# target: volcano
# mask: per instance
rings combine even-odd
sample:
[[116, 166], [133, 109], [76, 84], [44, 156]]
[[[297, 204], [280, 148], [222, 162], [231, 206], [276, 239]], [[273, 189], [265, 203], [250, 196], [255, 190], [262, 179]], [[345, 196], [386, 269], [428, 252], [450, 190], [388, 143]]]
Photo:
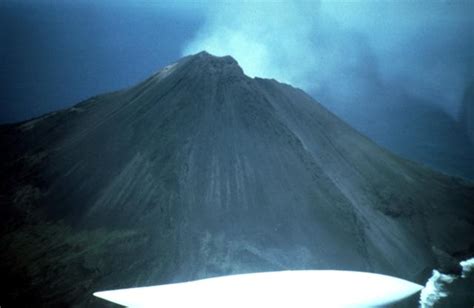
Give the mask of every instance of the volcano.
[[434, 268], [448, 268], [474, 254], [474, 186], [472, 182], [438, 173], [390, 153], [356, 131], [301, 90], [274, 80], [247, 77], [232, 56], [218, 57], [202, 52], [169, 65], [135, 87], [93, 97], [72, 107], [21, 123], [0, 126], [0, 268], [6, 289], [2, 290], [1, 305], [20, 307], [98, 306], [102, 302], [91, 295], [94, 291], [172, 283], [224, 275], [268, 271], [311, 269], [331, 269], [365, 271], [391, 275], [424, 284]]

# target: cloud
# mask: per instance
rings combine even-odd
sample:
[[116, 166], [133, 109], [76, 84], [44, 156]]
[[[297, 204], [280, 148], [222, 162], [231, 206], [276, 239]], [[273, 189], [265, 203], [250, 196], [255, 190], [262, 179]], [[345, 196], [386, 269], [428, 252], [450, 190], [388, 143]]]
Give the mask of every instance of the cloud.
[[[311, 54], [313, 47], [310, 39], [315, 22], [311, 17], [303, 21], [299, 19], [303, 10], [299, 4], [292, 2], [278, 3], [274, 5], [269, 5], [262, 2], [255, 3], [251, 2], [240, 2], [230, 3], [226, 2], [210, 7], [206, 15], [206, 23], [194, 39], [185, 48], [184, 55], [191, 54], [204, 50], [219, 56], [230, 55], [237, 59], [244, 70], [249, 76], [270, 77], [286, 82], [301, 83], [306, 79], [301, 77], [314, 66]], [[310, 61], [310, 65], [302, 62]]]
[[[463, 299], [464, 292], [462, 287], [466, 287], [472, 290], [473, 280], [470, 278], [474, 268], [474, 258], [470, 258], [459, 263], [462, 268], [462, 272], [460, 276], [458, 275], [443, 274], [436, 270], [433, 270], [432, 275], [427, 282], [420, 294], [419, 302], [421, 308], [429, 308], [443, 306], [443, 303], [449, 302], [454, 306], [461, 306], [459, 301]], [[446, 297], [448, 300], [444, 300]], [[458, 304], [454, 303], [458, 302]]]
[[466, 83], [473, 78], [473, 63], [474, 22], [469, 14], [474, 10], [474, 1], [426, 1], [342, 2], [328, 1], [284, 1], [271, 3], [262, 1], [228, 2], [209, 2], [204, 6], [205, 24], [183, 50], [183, 54], [195, 53], [202, 50], [218, 55], [233, 55], [248, 75], [272, 78], [301, 87], [315, 96], [328, 100], [322, 103], [330, 104], [336, 109], [345, 110], [382, 102], [373, 102], [381, 99], [382, 93], [404, 92], [430, 102], [455, 117], [458, 111]]
[[[307, 75], [317, 65], [312, 54], [314, 47], [311, 39], [312, 33], [317, 21], [313, 16], [317, 16], [318, 6], [309, 4], [290, 2], [283, 2], [270, 5], [264, 2], [231, 2], [213, 5], [207, 13], [207, 21], [194, 40], [188, 44], [183, 54], [196, 53], [202, 49], [219, 56], [230, 54], [236, 58], [246, 73], [252, 77], [256, 76], [276, 78], [282, 81], [310, 87], [313, 82], [306, 84], [310, 79]], [[304, 10], [308, 14], [301, 14]]]

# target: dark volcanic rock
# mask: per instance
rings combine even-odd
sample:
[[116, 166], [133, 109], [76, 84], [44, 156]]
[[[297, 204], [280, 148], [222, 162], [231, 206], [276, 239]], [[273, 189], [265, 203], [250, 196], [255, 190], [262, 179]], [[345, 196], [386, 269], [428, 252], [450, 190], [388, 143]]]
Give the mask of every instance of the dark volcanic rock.
[[462, 259], [474, 254], [474, 184], [437, 173], [389, 153], [358, 133], [300, 90], [273, 80], [246, 77], [233, 58], [200, 54], [182, 59], [132, 88], [92, 98], [71, 108], [18, 124], [0, 127], [1, 156], [0, 209], [1, 218], [0, 261], [2, 276], [9, 280], [0, 304], [18, 307], [32, 303], [49, 307], [68, 305], [92, 306], [97, 304], [91, 295], [93, 291], [174, 282], [225, 274], [284, 269], [346, 269], [381, 272], [424, 283], [439, 262], [432, 248], [442, 251], [443, 259]]

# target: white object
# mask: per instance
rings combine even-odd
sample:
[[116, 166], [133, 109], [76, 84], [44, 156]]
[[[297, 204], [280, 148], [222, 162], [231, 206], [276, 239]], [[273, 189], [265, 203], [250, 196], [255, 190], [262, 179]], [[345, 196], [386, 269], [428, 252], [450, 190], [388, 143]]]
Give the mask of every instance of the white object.
[[155, 307], [163, 307], [167, 308], [178, 307], [204, 307], [208, 308], [219, 307], [301, 307], [362, 307], [384, 305], [396, 302], [420, 291], [423, 287], [417, 284], [398, 278], [373, 273], [346, 271], [324, 270], [310, 270], [306, 271], [289, 271], [256, 273], [226, 276], [172, 284], [97, 292], [93, 294], [98, 297], [124, 306], [136, 308]]

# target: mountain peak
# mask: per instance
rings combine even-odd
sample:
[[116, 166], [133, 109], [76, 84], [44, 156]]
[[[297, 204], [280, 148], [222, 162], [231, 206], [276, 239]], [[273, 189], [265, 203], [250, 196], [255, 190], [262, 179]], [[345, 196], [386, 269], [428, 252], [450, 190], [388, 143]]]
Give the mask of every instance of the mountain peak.
[[238, 63], [233, 57], [229, 55], [221, 56], [217, 56], [210, 53], [204, 50], [202, 51], [197, 53], [191, 56], [193, 57], [197, 57], [202, 59], [215, 60], [221, 60], [230, 61], [235, 63], [238, 64]]
[[207, 79], [214, 80], [222, 78], [230, 80], [241, 80], [247, 77], [238, 63], [231, 55], [221, 56], [216, 56], [211, 54], [206, 51], [201, 51], [201, 52], [185, 57], [173, 63], [162, 68], [152, 76], [154, 81], [160, 82], [168, 77], [172, 75], [181, 77], [177, 78], [183, 78], [186, 74], [190, 73], [191, 78], [195, 80], [205, 80]]
[[[13, 306], [53, 306], [58, 305], [86, 307], [95, 306], [91, 294], [99, 290], [187, 281], [223, 275], [267, 271], [328, 268], [381, 273], [419, 282], [429, 279], [430, 269], [453, 259], [474, 256], [474, 187], [397, 157], [365, 138], [302, 91], [271, 80], [246, 77], [236, 61], [231, 56], [218, 57], [202, 52], [177, 61], [134, 87], [95, 97], [69, 109], [18, 125], [0, 126], [0, 248], [0, 273], [14, 282], [2, 290], [2, 304]], [[51, 293], [51, 286], [57, 286], [57, 292]]]
[[189, 57], [194, 63], [198, 64], [201, 69], [208, 71], [212, 73], [220, 73], [234, 75], [245, 75], [242, 69], [238, 63], [233, 57], [229, 55], [223, 56], [216, 56], [211, 54], [206, 51], [202, 51]]

